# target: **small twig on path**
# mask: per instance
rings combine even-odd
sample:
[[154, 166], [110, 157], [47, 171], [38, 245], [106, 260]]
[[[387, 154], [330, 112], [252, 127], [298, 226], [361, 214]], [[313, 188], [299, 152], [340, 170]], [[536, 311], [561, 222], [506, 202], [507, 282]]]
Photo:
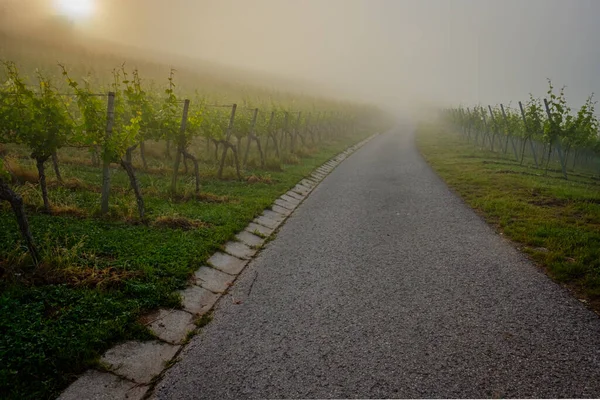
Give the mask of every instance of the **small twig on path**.
[[247, 296], [250, 297], [251, 292], [253, 288], [255, 282], [258, 276], [258, 272], [256, 272], [254, 277], [249, 288]]

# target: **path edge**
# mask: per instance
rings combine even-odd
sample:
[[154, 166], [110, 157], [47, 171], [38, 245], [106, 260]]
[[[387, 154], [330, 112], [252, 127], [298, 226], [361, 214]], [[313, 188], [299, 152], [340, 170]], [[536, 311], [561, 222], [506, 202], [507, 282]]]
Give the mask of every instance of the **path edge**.
[[93, 400], [110, 398], [116, 400], [140, 400], [147, 399], [152, 395], [155, 385], [167, 370], [178, 361], [178, 357], [191, 338], [199, 334], [203, 326], [210, 322], [210, 316], [217, 303], [221, 299], [263, 247], [311, 193], [341, 162], [380, 134], [375, 133], [334, 156], [298, 182], [295, 187], [279, 197], [244, 229], [236, 235], [237, 241], [227, 242], [224, 246], [224, 251], [214, 253], [194, 274], [195, 280], [180, 292], [183, 299], [183, 309], [158, 309], [143, 318], [149, 321], [145, 325], [156, 335], [156, 339], [148, 342], [130, 341], [118, 344], [107, 350], [101, 358], [97, 369], [89, 369], [63, 391], [57, 400]]

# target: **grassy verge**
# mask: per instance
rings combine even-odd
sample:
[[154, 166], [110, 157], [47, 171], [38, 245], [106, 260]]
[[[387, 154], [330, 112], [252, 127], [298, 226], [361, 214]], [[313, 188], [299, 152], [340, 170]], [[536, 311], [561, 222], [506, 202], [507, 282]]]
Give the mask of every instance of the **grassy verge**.
[[[180, 299], [172, 292], [185, 286], [190, 276], [213, 253], [284, 193], [325, 161], [367, 136], [363, 133], [322, 144], [318, 149], [307, 149], [301, 158], [290, 159], [289, 163], [270, 171], [247, 169], [244, 181], [214, 179], [215, 165], [202, 164], [203, 187], [201, 197], [195, 197], [192, 172], [182, 175], [179, 184], [179, 196], [169, 196], [171, 175], [168, 166], [160, 160], [165, 150], [156, 148], [157, 158], [149, 158], [150, 168], [138, 175], [147, 206], [149, 224], [136, 221], [136, 204], [124, 171], [114, 167], [110, 217], [102, 219], [96, 216], [100, 195], [101, 170], [88, 165], [88, 155], [71, 151], [60, 154], [64, 184], [58, 184], [50, 173], [50, 199], [54, 207], [53, 215], [42, 214], [40, 190], [37, 184], [27, 183], [16, 188], [25, 199], [33, 234], [46, 259], [41, 265], [33, 266], [24, 251], [12, 213], [7, 205], [0, 205], [0, 367], [0, 398], [53, 398], [84, 369], [95, 364], [102, 353], [116, 342], [133, 338], [146, 339], [152, 335], [137, 321], [142, 314], [157, 307], [179, 307]], [[17, 149], [8, 149], [21, 177], [36, 176], [30, 160]]]
[[561, 178], [558, 172], [545, 175], [543, 171], [522, 166], [517, 162], [501, 158], [495, 153], [483, 151], [456, 135], [451, 134], [434, 124], [422, 124], [417, 135], [417, 144], [420, 151], [436, 171], [469, 205], [507, 237], [511, 239], [555, 280], [572, 289], [578, 297], [589, 303], [596, 311], [600, 311], [600, 181], [580, 176], [567, 181]]

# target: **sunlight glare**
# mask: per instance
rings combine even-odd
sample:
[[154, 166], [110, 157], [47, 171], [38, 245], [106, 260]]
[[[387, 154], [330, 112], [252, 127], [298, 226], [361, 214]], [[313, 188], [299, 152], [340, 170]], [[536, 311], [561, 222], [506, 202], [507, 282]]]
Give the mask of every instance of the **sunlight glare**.
[[95, 9], [94, 4], [94, 0], [55, 0], [55, 7], [58, 12], [70, 18], [78, 19], [90, 17], [94, 13]]

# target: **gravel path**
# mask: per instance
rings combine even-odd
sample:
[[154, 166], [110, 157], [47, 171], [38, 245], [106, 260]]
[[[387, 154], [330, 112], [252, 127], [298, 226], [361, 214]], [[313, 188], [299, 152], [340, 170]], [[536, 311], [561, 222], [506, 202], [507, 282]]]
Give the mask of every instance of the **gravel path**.
[[276, 238], [244, 272], [228, 296], [221, 299], [211, 323], [188, 346], [177, 363], [156, 386], [156, 399], [333, 398], [445, 397], [600, 397], [600, 319], [539, 271], [450, 192], [416, 152], [409, 125], [374, 139], [340, 165], [310, 196], [281, 229]]

